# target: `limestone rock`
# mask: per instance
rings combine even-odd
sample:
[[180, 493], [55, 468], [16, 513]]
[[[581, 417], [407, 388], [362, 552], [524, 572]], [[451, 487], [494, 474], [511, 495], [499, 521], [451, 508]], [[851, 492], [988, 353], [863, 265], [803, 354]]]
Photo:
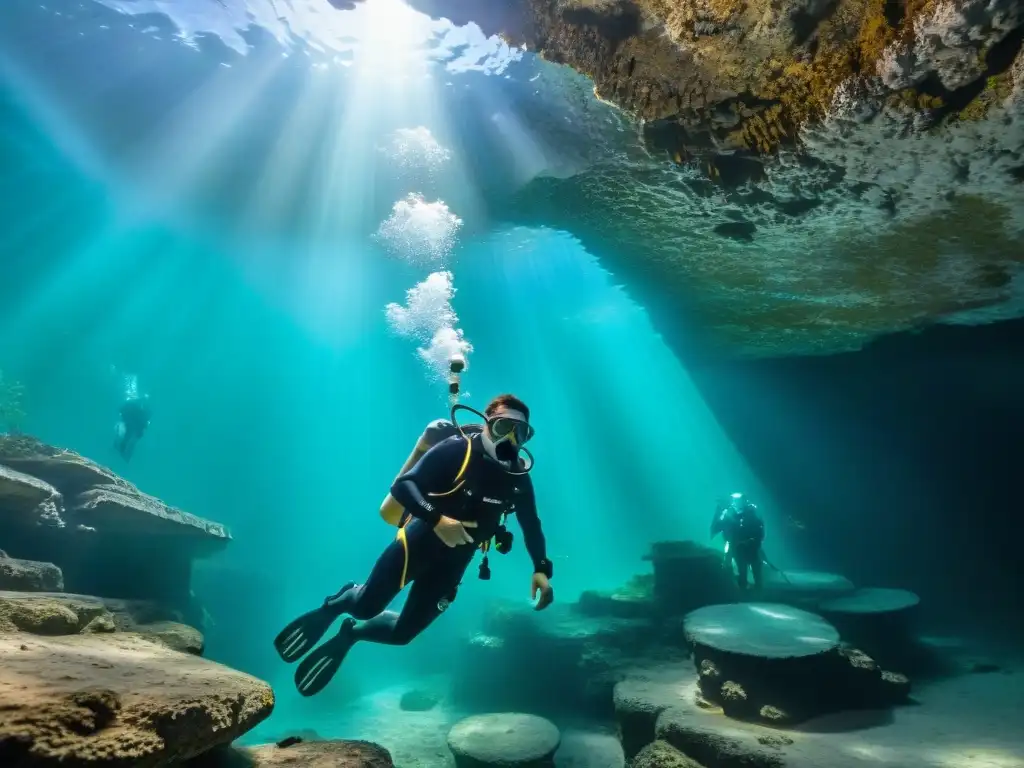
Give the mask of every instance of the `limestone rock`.
[[0, 435], [0, 462], [17, 471], [39, 479], [59, 490], [62, 494], [73, 495], [98, 485], [113, 484], [122, 484], [127, 488], [132, 488], [112, 471], [74, 452], [53, 447], [27, 435]]
[[222, 525], [205, 520], [167, 505], [157, 499], [130, 488], [109, 484], [94, 487], [77, 495], [69, 501], [70, 513], [76, 521], [81, 521], [98, 530], [112, 530], [124, 535], [141, 534], [156, 536], [178, 535], [206, 540], [210, 551], [216, 551], [224, 545], [229, 537], [226, 530]]
[[[99, 532], [112, 532], [126, 536], [182, 536], [191, 538], [205, 545], [204, 553], [220, 550], [230, 538], [224, 526], [200, 518], [169, 506], [157, 499], [142, 492], [110, 470], [74, 452], [55, 448], [27, 436], [0, 436], [0, 462], [17, 471], [37, 478], [60, 492], [66, 503], [68, 521], [76, 526], [85, 526]], [[0, 489], [7, 485], [7, 481], [0, 481]]]
[[511, 768], [516, 765], [525, 768], [553, 768], [553, 757], [561, 742], [560, 732], [553, 724], [542, 718], [531, 715], [511, 713], [496, 713], [469, 717], [456, 724], [448, 734], [448, 744], [454, 756], [457, 768]]
[[6, 590], [32, 592], [61, 592], [64, 587], [63, 574], [58, 567], [50, 563], [30, 561], [0, 556], [0, 590]]
[[166, 621], [135, 625], [134, 631], [149, 639], [157, 641], [176, 651], [201, 656], [204, 650], [204, 639], [202, 633], [192, 627], [182, 623]]
[[131, 635], [118, 634], [44, 638], [25, 634], [0, 634], [0, 751], [7, 763], [27, 768], [68, 765], [137, 768], [166, 765], [191, 758], [240, 736], [270, 714], [275, 700], [269, 686], [250, 676]]
[[174, 611], [150, 602], [107, 599], [80, 595], [47, 593], [0, 592], [0, 632], [22, 632], [50, 636], [81, 634], [100, 634], [112, 632], [134, 632], [151, 635], [169, 647], [189, 653], [202, 653], [203, 637], [197, 630], [177, 622], [180, 616]]
[[655, 741], [642, 749], [629, 764], [630, 768], [702, 768], [704, 767], [677, 750], [665, 741]]
[[[61, 516], [63, 509], [63, 500], [57, 489], [50, 484], [34, 476], [17, 471], [0, 463], [0, 523], [28, 525], [45, 525], [51, 527], [62, 527], [64, 522]], [[0, 441], [8, 438], [0, 437]]]
[[630, 759], [637, 755], [643, 747], [655, 740], [656, 723], [659, 716], [663, 711], [679, 704], [682, 693], [694, 679], [693, 669], [690, 664], [655, 664], [634, 670], [614, 687], [614, 701], [615, 715], [625, 756]]
[[393, 768], [394, 763], [388, 751], [378, 745], [364, 741], [320, 740], [312, 741], [301, 740], [284, 746], [272, 744], [252, 747], [240, 747], [212, 752], [188, 762], [187, 768]]

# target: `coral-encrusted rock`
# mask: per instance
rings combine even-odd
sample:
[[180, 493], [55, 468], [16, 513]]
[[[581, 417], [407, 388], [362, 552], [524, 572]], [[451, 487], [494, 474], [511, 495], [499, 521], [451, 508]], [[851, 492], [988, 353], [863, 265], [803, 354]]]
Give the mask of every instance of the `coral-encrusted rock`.
[[162, 645], [127, 634], [90, 635], [46, 638], [14, 633], [0, 635], [0, 749], [5, 765], [33, 768], [47, 766], [121, 766], [135, 768], [167, 765], [188, 759], [237, 738], [269, 715], [275, 702], [270, 687], [258, 679], [202, 659], [170, 650]]
[[746, 604], [727, 606], [714, 606], [696, 611], [685, 619], [687, 636], [694, 644], [694, 658], [698, 673], [698, 685], [704, 699], [718, 705], [729, 717], [769, 723], [778, 726], [795, 724], [812, 717], [844, 709], [890, 706], [899, 703], [892, 688], [883, 682], [881, 671], [871, 658], [857, 652], [840, 649], [838, 632], [821, 617], [787, 606], [767, 604]]
[[64, 586], [63, 574], [58, 567], [50, 563], [30, 561], [0, 556], [0, 590], [6, 590], [30, 592], [59, 592], [63, 590]]
[[393, 768], [394, 764], [388, 751], [377, 744], [361, 741], [325, 740], [309, 741], [301, 740], [293, 742], [289, 741], [286, 746], [273, 744], [212, 751], [189, 762], [187, 768]]
[[665, 741], [655, 741], [642, 749], [629, 764], [630, 768], [704, 768], [700, 764], [680, 752]]
[[553, 758], [561, 742], [560, 731], [547, 720], [532, 715], [512, 713], [497, 713], [470, 717], [456, 724], [448, 734], [448, 744], [455, 758], [456, 768], [554, 768]]

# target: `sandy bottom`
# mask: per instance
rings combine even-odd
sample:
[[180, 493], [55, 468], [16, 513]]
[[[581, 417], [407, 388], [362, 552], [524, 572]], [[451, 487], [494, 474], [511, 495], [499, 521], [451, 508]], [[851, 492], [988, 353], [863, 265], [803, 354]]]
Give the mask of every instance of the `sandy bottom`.
[[[859, 712], [820, 718], [795, 731], [776, 731], [740, 723], [696, 710], [694, 724], [743, 741], [778, 732], [794, 740], [776, 752], [789, 768], [1024, 768], [1024, 665], [1007, 672], [967, 675], [915, 689], [916, 704], [899, 708], [890, 713]], [[443, 701], [428, 712], [403, 712], [398, 705], [401, 695], [409, 689], [443, 690], [444, 680], [420, 680], [365, 696], [343, 708], [314, 713], [307, 709], [300, 715], [281, 709], [245, 739], [249, 743], [274, 741], [293, 733], [309, 731], [322, 738], [362, 739], [375, 742], [390, 750], [397, 768], [454, 768], [446, 743], [446, 734], [454, 723], [473, 712], [458, 711]], [[583, 723], [557, 722], [563, 737], [556, 761], [558, 768], [623, 768], [624, 760], [613, 727]]]
[[[245, 739], [248, 744], [275, 741], [293, 733], [300, 735], [307, 730], [324, 739], [357, 739], [375, 742], [389, 750], [397, 768], [453, 768], [454, 763], [446, 742], [447, 733], [456, 722], [476, 712], [459, 711], [442, 700], [434, 709], [424, 712], [401, 711], [399, 704], [402, 694], [411, 689], [444, 690], [445, 679], [416, 680], [363, 697], [342, 709], [313, 714], [307, 711], [298, 719], [286, 710], [280, 710]], [[582, 723], [556, 722], [562, 733], [562, 744], [556, 756], [556, 768], [624, 768], [624, 757], [613, 727]]]
[[[931, 768], [1024, 768], [1024, 668], [1007, 673], [968, 675], [928, 685], [913, 693], [918, 704], [895, 709], [890, 722], [856, 731], [828, 733], [857, 725], [858, 715], [843, 715], [820, 719], [809, 726], [815, 733], [804, 732], [794, 736], [797, 748], [806, 739], [817, 759], [828, 749], [837, 759], [828, 762], [836, 768], [872, 765]], [[798, 764], [815, 765], [809, 761]]]

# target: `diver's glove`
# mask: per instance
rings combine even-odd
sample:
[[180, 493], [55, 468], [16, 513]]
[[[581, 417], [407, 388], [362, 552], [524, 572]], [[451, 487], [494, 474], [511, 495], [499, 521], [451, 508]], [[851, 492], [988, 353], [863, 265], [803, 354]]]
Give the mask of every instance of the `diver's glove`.
[[433, 528], [434, 532], [447, 547], [454, 547], [465, 544], [473, 544], [473, 540], [466, 528], [477, 528], [477, 523], [472, 521], [459, 521], [442, 515], [437, 523]]
[[533, 574], [531, 585], [531, 599], [536, 600], [534, 609], [538, 611], [546, 609], [553, 601], [553, 591], [548, 576], [541, 572], [537, 572]]

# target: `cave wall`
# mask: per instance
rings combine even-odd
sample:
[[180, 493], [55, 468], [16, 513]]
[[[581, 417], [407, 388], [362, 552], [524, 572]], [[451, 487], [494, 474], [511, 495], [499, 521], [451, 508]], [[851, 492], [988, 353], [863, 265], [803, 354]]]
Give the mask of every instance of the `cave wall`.
[[692, 349], [681, 352], [712, 410], [791, 521], [782, 534], [807, 556], [807, 565], [841, 571], [861, 585], [904, 586], [922, 594], [928, 619], [948, 629], [998, 631], [1013, 639], [1024, 629], [1024, 507], [1020, 487], [1024, 457], [1024, 320], [977, 327], [937, 326], [923, 332], [886, 337], [858, 352], [832, 356], [729, 362], [692, 359]]

